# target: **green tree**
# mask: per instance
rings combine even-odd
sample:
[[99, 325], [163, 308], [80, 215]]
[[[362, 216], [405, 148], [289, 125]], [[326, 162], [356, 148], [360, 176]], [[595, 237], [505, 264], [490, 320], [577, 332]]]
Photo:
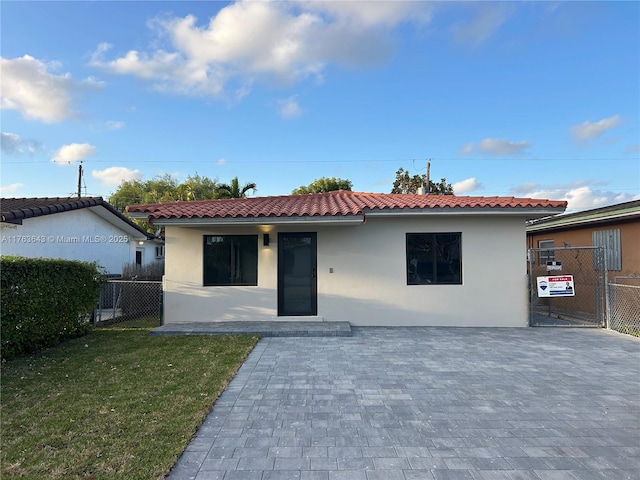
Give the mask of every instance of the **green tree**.
[[302, 186], [292, 191], [292, 195], [300, 195], [312, 193], [324, 193], [332, 191], [341, 190], [351, 191], [353, 185], [350, 180], [332, 177], [333, 178], [323, 177], [313, 181], [312, 183], [307, 186]]
[[109, 203], [122, 212], [129, 205], [142, 204], [144, 203], [145, 186], [140, 180], [130, 180], [128, 181], [123, 181], [115, 192], [109, 197]]
[[[128, 205], [142, 204], [163, 203], [175, 201], [187, 201], [213, 199], [217, 198], [218, 182], [207, 177], [201, 176], [196, 173], [194, 176], [188, 176], [185, 181], [181, 183], [169, 174], [158, 176], [146, 181], [132, 180], [122, 182], [118, 188], [109, 198], [109, 203], [119, 210], [123, 212]], [[133, 220], [147, 231], [154, 231], [144, 220]]]
[[218, 198], [245, 198], [248, 191], [252, 190], [254, 193], [257, 189], [256, 183], [251, 182], [246, 183], [243, 185], [241, 187], [237, 176], [231, 180], [230, 184], [221, 184], [217, 186], [216, 193]]
[[194, 176], [188, 176], [186, 180], [177, 187], [176, 192], [179, 201], [205, 200], [217, 198], [218, 182], [207, 177], [202, 177], [196, 173]]
[[[417, 175], [410, 176], [408, 171], [405, 171], [402, 167], [396, 172], [396, 176], [391, 193], [407, 194], [408, 193], [418, 193], [418, 189], [426, 185], [426, 175]], [[438, 183], [429, 180], [430, 187], [428, 193], [432, 195], [454, 195], [452, 184], [446, 182], [446, 178], [442, 178]]]
[[122, 182], [116, 191], [110, 196], [109, 201], [116, 208], [123, 211], [127, 205], [171, 202], [172, 201], [185, 201], [213, 199], [217, 198], [217, 191], [218, 185], [217, 180], [213, 180], [207, 177], [201, 176], [196, 173], [194, 176], [188, 176], [184, 182], [180, 183], [175, 178], [168, 174], [157, 176], [147, 181], [133, 180]]
[[143, 196], [144, 203], [164, 203], [177, 200], [178, 181], [169, 174], [166, 174], [162, 176], [157, 176], [146, 182], [145, 183], [145, 192]]

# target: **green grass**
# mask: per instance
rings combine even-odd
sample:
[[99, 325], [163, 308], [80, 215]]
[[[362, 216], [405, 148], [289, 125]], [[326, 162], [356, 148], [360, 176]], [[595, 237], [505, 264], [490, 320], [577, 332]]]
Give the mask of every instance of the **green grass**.
[[96, 327], [100, 329], [105, 328], [113, 328], [117, 329], [122, 328], [144, 328], [151, 329], [160, 326], [160, 319], [156, 316], [147, 316], [123, 322], [117, 322], [112, 324]]
[[17, 478], [44, 479], [161, 479], [171, 468], [214, 403], [258, 340], [258, 336], [149, 336], [149, 329], [132, 327], [134, 323], [93, 330], [88, 336], [69, 341], [40, 353], [19, 358], [3, 364], [0, 402], [1, 430], [0, 477], [4, 479]]

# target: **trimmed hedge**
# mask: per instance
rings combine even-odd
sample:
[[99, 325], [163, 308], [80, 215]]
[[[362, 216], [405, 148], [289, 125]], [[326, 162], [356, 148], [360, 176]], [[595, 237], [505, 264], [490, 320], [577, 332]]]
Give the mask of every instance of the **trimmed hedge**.
[[0, 258], [0, 303], [1, 321], [0, 334], [2, 359], [10, 359], [16, 356], [54, 345], [66, 339], [84, 335], [89, 330], [93, 311], [97, 303], [100, 289], [104, 283], [104, 277], [100, 268], [94, 263], [57, 259], [27, 258], [6, 256]]

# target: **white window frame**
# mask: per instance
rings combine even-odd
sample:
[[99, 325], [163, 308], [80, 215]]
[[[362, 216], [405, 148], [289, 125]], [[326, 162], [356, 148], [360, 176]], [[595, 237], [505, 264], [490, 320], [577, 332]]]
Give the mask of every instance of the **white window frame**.
[[555, 255], [554, 246], [555, 244], [553, 239], [548, 239], [544, 240], [538, 240], [539, 258], [539, 264], [545, 266], [546, 266], [548, 261], [555, 261]]

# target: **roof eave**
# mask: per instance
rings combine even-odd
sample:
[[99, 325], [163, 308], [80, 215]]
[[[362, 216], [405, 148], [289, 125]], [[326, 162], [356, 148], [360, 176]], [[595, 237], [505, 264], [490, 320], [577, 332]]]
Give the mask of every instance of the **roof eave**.
[[618, 221], [625, 221], [632, 220], [635, 218], [640, 218], [640, 211], [635, 211], [597, 217], [598, 216], [575, 218], [565, 218], [561, 217], [544, 220], [539, 223], [534, 224], [527, 227], [527, 232], [538, 232], [550, 230], [569, 228], [576, 226], [582, 226], [598, 224], [610, 223]]
[[[154, 218], [152, 215], [150, 219], [153, 225], [162, 226], [168, 226], [172, 225], [181, 226], [195, 226], [199, 227], [208, 226], [239, 226], [272, 225], [307, 225], [311, 224], [332, 225], [358, 225], [363, 223], [366, 218], [362, 215], [352, 215], [348, 216], [310, 216], [288, 217], [270, 217], [266, 216], [258, 217], [236, 217], [214, 218]], [[135, 217], [133, 218], [148, 219], [148, 217]]]
[[104, 203], [88, 208], [94, 214], [125, 232], [136, 240], [148, 240], [150, 235], [137, 225], [127, 218], [121, 213], [105, 202]]
[[436, 207], [438, 208], [414, 209], [364, 210], [367, 217], [380, 216], [404, 216], [449, 215], [476, 215], [485, 214], [505, 216], [513, 216], [526, 217], [527, 219], [547, 217], [553, 215], [557, 215], [565, 212], [565, 207]]

